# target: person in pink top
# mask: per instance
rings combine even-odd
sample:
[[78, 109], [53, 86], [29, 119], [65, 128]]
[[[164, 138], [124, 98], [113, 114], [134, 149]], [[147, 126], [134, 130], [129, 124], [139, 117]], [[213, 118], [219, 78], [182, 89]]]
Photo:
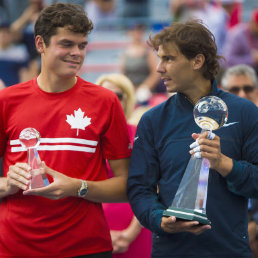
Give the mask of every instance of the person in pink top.
[[[103, 203], [102, 205], [110, 230], [113, 248], [113, 258], [149, 258], [151, 255], [151, 232], [145, 228], [142, 227], [134, 215], [130, 207], [129, 203]], [[130, 117], [135, 107], [135, 98], [134, 87], [131, 81], [124, 74], [113, 73], [115, 74], [104, 74], [97, 79], [96, 84], [113, 91], [118, 97], [123, 108], [127, 121]], [[130, 138], [132, 145], [134, 140], [136, 129], [136, 125], [127, 124]], [[109, 177], [113, 176], [112, 172], [109, 168]]]

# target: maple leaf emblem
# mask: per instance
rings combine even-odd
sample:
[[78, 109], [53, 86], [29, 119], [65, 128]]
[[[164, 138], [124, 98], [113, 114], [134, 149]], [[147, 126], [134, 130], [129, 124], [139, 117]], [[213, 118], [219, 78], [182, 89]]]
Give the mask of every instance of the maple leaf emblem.
[[91, 124], [91, 118], [90, 118], [86, 116], [84, 118], [84, 112], [79, 108], [78, 110], [74, 110], [74, 114], [68, 115], [67, 116], [66, 122], [71, 125], [71, 129], [77, 129], [77, 137], [79, 133], [79, 129], [85, 130], [85, 126], [86, 127]]

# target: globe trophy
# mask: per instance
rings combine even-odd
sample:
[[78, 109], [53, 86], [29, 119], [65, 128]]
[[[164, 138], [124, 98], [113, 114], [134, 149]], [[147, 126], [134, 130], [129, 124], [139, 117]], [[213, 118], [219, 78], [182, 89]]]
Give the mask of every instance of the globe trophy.
[[19, 141], [21, 142], [22, 146], [26, 148], [27, 150], [27, 156], [28, 164], [31, 168], [30, 172], [32, 177], [29, 185], [29, 189], [33, 189], [43, 187], [48, 185], [49, 183], [48, 179], [42, 167], [40, 158], [37, 149], [38, 145], [39, 147], [40, 139], [40, 135], [38, 131], [36, 129], [32, 128], [27, 128], [23, 130], [22, 130], [19, 136]]
[[[168, 209], [163, 212], [163, 216], [174, 216], [179, 220], [199, 221], [200, 224], [209, 224], [211, 223], [207, 217], [206, 212], [206, 206], [208, 186], [209, 169], [210, 167], [209, 160], [205, 158], [201, 158], [199, 148], [199, 152], [192, 156], [189, 161], [178, 189], [171, 205]], [[215, 96], [207, 96], [209, 97], [204, 97], [199, 100], [194, 107], [193, 113], [196, 124], [202, 129], [201, 134], [208, 130], [208, 138], [213, 139], [215, 135], [211, 130], [216, 130], [223, 126], [226, 123], [228, 115], [228, 108], [223, 100]], [[198, 148], [198, 142], [196, 142], [190, 146]]]

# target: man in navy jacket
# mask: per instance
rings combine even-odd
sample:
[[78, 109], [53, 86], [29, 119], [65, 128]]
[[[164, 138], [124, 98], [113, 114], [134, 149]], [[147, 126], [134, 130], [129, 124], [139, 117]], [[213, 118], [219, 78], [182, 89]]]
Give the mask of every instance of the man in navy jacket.
[[[139, 123], [135, 139], [128, 181], [128, 194], [131, 205], [136, 216], [142, 224], [153, 232], [153, 242], [152, 257], [228, 257], [250, 257], [250, 249], [248, 243], [247, 222], [247, 208], [248, 198], [258, 198], [258, 109], [253, 103], [218, 89], [214, 78], [219, 69], [217, 50], [214, 37], [210, 31], [198, 21], [190, 21], [185, 23], [174, 23], [150, 39], [150, 43], [157, 52], [160, 60], [157, 69], [167, 88], [168, 92], [177, 93], [166, 101], [145, 113]], [[212, 225], [201, 225], [196, 221], [180, 221], [173, 217], [164, 217], [162, 212], [170, 206], [178, 188], [191, 155], [198, 155], [209, 160], [210, 164], [210, 170], [207, 201], [207, 215]], [[200, 134], [200, 128], [195, 124], [193, 116], [193, 107], [201, 97], [211, 95], [219, 97], [227, 104], [229, 110], [228, 121], [223, 127], [217, 130], [214, 140], [207, 139], [207, 133]], [[198, 154], [188, 148], [193, 141], [197, 141], [200, 147]]]

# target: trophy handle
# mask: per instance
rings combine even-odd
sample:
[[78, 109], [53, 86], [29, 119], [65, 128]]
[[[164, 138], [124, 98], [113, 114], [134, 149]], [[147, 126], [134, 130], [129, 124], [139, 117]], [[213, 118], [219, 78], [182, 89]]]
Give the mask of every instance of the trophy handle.
[[204, 158], [202, 158], [202, 159], [199, 178], [197, 192], [197, 196], [195, 206], [195, 210], [196, 210], [205, 214], [206, 212], [207, 190], [208, 192], [208, 181], [210, 164], [208, 159]]
[[43, 170], [41, 163], [41, 161], [38, 153], [37, 148], [33, 147], [30, 148], [29, 147], [27, 151], [28, 155], [28, 163], [32, 170], [30, 172], [32, 177], [29, 185], [29, 189], [31, 189], [43, 187], [49, 185], [49, 182], [47, 177]]

